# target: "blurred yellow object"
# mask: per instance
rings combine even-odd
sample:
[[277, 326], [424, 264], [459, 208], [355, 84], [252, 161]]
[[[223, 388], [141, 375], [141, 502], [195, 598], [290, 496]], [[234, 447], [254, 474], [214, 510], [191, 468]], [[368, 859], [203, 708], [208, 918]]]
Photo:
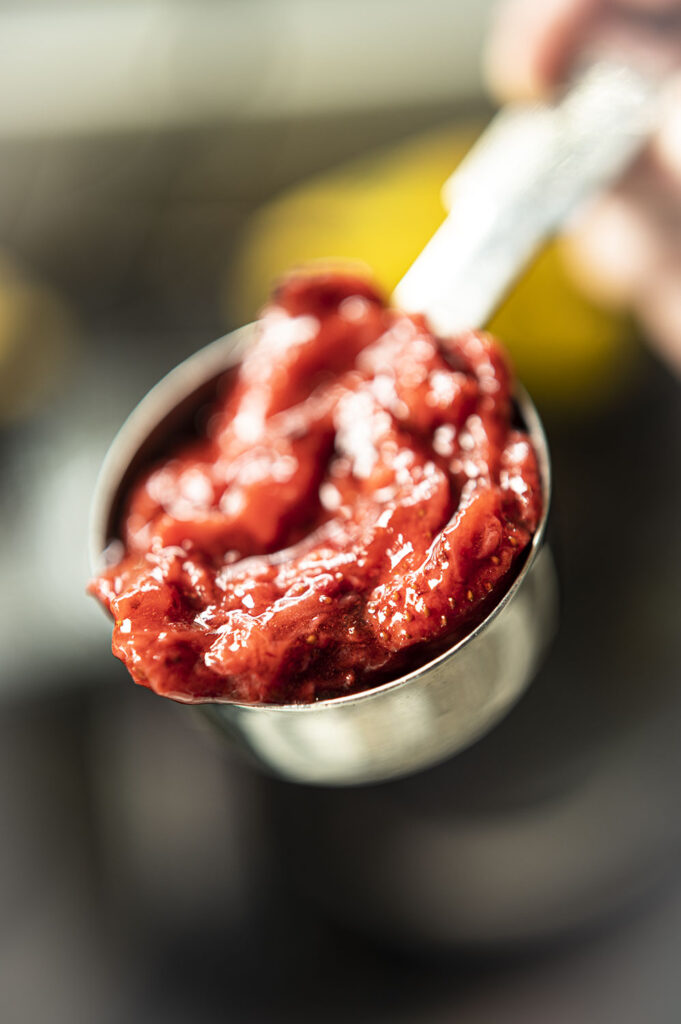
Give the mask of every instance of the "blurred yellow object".
[[[250, 221], [227, 282], [226, 305], [231, 319], [240, 322], [252, 319], [267, 296], [273, 281], [288, 269], [320, 259], [335, 262], [358, 261], [367, 265], [387, 292], [391, 291], [444, 217], [439, 191], [445, 180], [466, 153], [482, 126], [440, 129], [311, 179], [261, 208]], [[610, 396], [635, 364], [631, 328], [625, 315], [599, 309], [583, 297], [567, 276], [560, 255], [560, 243], [551, 243], [525, 275], [489, 326], [509, 347], [519, 376], [541, 403], [581, 410]]]
[[74, 332], [73, 322], [64, 304], [57, 294], [47, 287], [34, 282], [18, 269], [8, 257], [2, 256], [0, 260], [0, 422], [27, 416], [34, 412], [55, 388], [65, 372]]

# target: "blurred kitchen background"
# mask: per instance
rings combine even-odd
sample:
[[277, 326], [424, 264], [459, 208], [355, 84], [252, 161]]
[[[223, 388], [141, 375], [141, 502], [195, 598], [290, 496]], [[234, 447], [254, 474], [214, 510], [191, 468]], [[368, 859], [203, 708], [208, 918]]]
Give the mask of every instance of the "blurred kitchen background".
[[559, 242], [548, 247], [494, 320], [546, 421], [557, 473], [552, 535], [564, 590], [562, 624], [550, 657], [525, 699], [493, 733], [448, 764], [407, 781], [356, 791], [307, 790], [263, 778], [201, 728], [195, 713], [135, 688], [109, 650], [110, 625], [86, 593], [88, 507], [99, 464], [116, 428], [149, 387], [184, 356], [255, 315], [273, 277], [292, 264], [324, 256], [365, 261], [390, 290], [442, 218], [438, 189], [491, 115], [478, 64], [492, 0], [50, 0], [1, 0], [0, 5], [0, 460], [0, 1019], [3, 1023], [233, 1021], [604, 1022], [677, 1021], [681, 1014], [681, 841], [680, 498], [681, 416], [678, 385], [624, 313], [595, 307], [580, 295], [564, 270]]

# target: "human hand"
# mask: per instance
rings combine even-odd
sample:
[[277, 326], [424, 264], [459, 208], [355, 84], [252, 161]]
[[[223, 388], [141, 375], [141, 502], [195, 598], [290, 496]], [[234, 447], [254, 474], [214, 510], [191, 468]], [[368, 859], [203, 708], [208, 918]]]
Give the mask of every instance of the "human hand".
[[614, 50], [668, 69], [670, 81], [661, 98], [658, 128], [651, 143], [617, 187], [585, 208], [567, 235], [567, 256], [570, 269], [583, 289], [601, 303], [632, 308], [650, 337], [667, 361], [681, 374], [681, 0], [505, 0], [498, 7], [486, 49], [485, 70], [492, 91], [503, 101], [543, 97], [550, 93], [584, 49]]

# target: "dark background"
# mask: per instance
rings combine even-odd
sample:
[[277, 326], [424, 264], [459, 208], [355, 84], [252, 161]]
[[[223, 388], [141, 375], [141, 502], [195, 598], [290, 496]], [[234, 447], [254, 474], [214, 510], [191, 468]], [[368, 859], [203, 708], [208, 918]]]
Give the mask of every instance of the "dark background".
[[[354, 791], [305, 789], [266, 779], [204, 729], [196, 713], [136, 689], [109, 652], [109, 623], [84, 593], [87, 577], [87, 509], [99, 463], [118, 424], [151, 384], [178, 360], [235, 324], [221, 291], [252, 211], [281, 188], [338, 162], [443, 122], [457, 112], [484, 112], [471, 56], [449, 75], [446, 48], [437, 44], [432, 78], [418, 92], [419, 65], [396, 77], [383, 70], [361, 94], [306, 104], [306, 83], [275, 111], [267, 91], [252, 117], [235, 116], [226, 86], [220, 104], [202, 106], [203, 92], [182, 107], [168, 90], [143, 124], [94, 96], [92, 124], [76, 102], [58, 132], [40, 108], [53, 109], [48, 75], [27, 88], [15, 50], [2, 75], [14, 70], [21, 121], [0, 117], [0, 396], [0, 573], [0, 1018], [3, 1022], [372, 1021], [673, 1022], [681, 1015], [678, 951], [681, 946], [681, 727], [679, 602], [681, 413], [678, 384], [641, 342], [636, 374], [608, 404], [577, 417], [540, 401], [553, 453], [556, 485], [551, 535], [563, 589], [561, 627], [547, 663], [518, 707], [490, 735], [448, 764], [406, 781]], [[458, 54], [468, 49], [459, 26], [469, 20], [471, 50], [482, 30], [482, 13], [430, 3], [422, 13], [436, 36], [450, 16]], [[210, 4], [199, 4], [192, 38], [173, 49], [190, 67], [210, 31]], [[29, 6], [0, 5], [0, 38], [21, 39]], [[35, 3], [35, 32], [59, 40]], [[28, 67], [41, 65], [38, 43], [25, 55]], [[108, 6], [83, 5], [83, 18]], [[86, 34], [95, 56], [102, 40]]]

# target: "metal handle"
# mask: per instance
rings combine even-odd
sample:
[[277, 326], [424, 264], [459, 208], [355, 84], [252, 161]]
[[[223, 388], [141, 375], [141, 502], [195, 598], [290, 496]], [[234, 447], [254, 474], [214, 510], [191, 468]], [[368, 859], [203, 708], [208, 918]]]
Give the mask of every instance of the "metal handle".
[[557, 105], [509, 108], [500, 112], [444, 187], [443, 198], [450, 213], [395, 290], [395, 302], [407, 311], [427, 313], [434, 328], [442, 334], [484, 325], [543, 241], [558, 229], [581, 202], [618, 178], [641, 147], [652, 127], [659, 84], [654, 76], [606, 59], [587, 67]]

